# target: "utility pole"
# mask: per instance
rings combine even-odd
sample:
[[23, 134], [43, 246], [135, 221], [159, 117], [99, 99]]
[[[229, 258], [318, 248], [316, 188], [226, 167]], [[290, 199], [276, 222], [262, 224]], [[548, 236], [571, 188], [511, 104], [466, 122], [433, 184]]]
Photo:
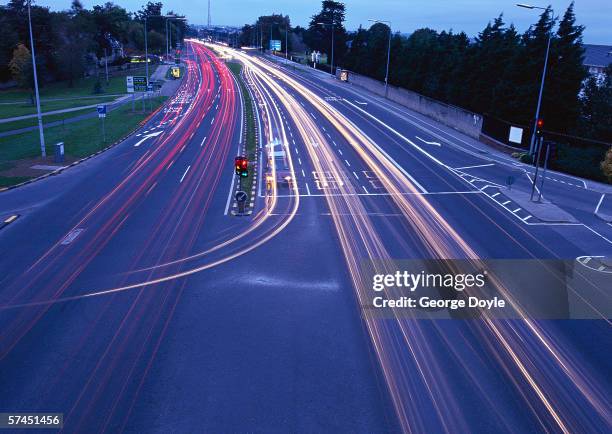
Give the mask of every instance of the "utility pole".
[[145, 14], [144, 21], [145, 45], [145, 63], [146, 81], [147, 87], [148, 89], [149, 81], [149, 69], [148, 65], [149, 61], [148, 54], [148, 46], [147, 42], [148, 38], [147, 25], [147, 17]]
[[207, 28], [210, 29], [211, 25], [211, 13], [210, 0], [208, 0], [208, 9], [207, 24]]
[[35, 92], [39, 133], [41, 153], [42, 158], [46, 158], [46, 151], [44, 137], [42, 118], [41, 110], [40, 105], [40, 99], [38, 85], [36, 65], [35, 52], [31, 20], [31, 0], [28, 0], [28, 19], [30, 38], [32, 59], [33, 65], [33, 73]]
[[285, 59], [286, 57], [285, 64], [289, 63], [288, 62], [288, 25], [286, 22], [285, 33]]
[[108, 67], [107, 52], [106, 48], [104, 48], [105, 63], [105, 67], [106, 83], [108, 86], [109, 82]]

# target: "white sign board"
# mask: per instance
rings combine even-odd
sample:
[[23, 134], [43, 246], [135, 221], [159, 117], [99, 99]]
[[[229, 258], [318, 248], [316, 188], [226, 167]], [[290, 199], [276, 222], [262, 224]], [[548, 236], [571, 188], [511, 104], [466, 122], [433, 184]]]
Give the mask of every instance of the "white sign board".
[[521, 144], [522, 142], [523, 129], [518, 127], [511, 126], [509, 136], [509, 141], [513, 143]]
[[134, 93], [134, 85], [133, 76], [126, 76], [127, 92], [130, 93]]

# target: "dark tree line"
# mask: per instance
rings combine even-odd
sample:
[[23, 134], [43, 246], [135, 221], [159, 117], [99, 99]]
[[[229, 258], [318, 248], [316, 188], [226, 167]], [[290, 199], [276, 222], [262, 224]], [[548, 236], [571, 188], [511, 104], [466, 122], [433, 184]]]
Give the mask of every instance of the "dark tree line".
[[[487, 25], [475, 40], [470, 40], [465, 33], [439, 32], [429, 29], [419, 29], [408, 36], [393, 34], [391, 44], [390, 83], [451, 104], [526, 126], [531, 124], [535, 110], [549, 32], [553, 35], [541, 115], [546, 120], [546, 129], [569, 134], [581, 134], [601, 140], [612, 140], [611, 133], [609, 88], [599, 86], [592, 80], [588, 82], [580, 95], [588, 75], [583, 63], [582, 35], [584, 27], [576, 24], [573, 2], [559, 20], [553, 20], [550, 8], [543, 12], [537, 22], [521, 35], [512, 25], [506, 26], [501, 15]], [[389, 29], [385, 24], [376, 24], [367, 29], [360, 28], [351, 36], [350, 48], [340, 63], [343, 67], [380, 80], [384, 79]], [[598, 125], [596, 120], [604, 120], [608, 116], [608, 125]]]
[[[129, 13], [123, 8], [110, 2], [94, 6], [91, 10], [85, 9], [79, 0], [73, 0], [70, 10], [58, 12], [50, 11], [47, 7], [32, 5], [31, 12], [38, 71], [41, 83], [59, 80], [67, 80], [70, 86], [73, 80], [80, 77], [106, 53], [110, 55], [118, 42], [123, 47], [125, 55], [142, 53], [144, 49], [144, 16], [150, 16], [147, 23], [149, 51], [154, 54], [165, 54], [165, 41], [166, 23], [164, 19], [152, 17], [162, 13], [162, 2], [149, 2], [137, 13]], [[0, 7], [0, 27], [4, 36], [0, 39], [0, 82], [5, 82], [14, 78], [20, 86], [28, 88], [32, 86], [31, 73], [31, 62], [24, 61], [30, 53], [30, 44], [26, 0], [11, 0], [4, 6]], [[188, 30], [187, 25], [181, 21], [172, 21], [170, 25], [175, 40], [181, 40]], [[165, 14], [173, 14], [171, 10]]]

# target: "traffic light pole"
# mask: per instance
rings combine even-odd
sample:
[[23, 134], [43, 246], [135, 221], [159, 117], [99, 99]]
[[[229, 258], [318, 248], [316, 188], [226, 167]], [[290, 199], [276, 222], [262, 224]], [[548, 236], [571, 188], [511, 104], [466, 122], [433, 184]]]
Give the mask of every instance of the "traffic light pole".
[[538, 175], [539, 167], [539, 163], [543, 139], [540, 137], [537, 142], [537, 157], [535, 161], [535, 168], [534, 179], [533, 179], [531, 192], [530, 201], [533, 201]]
[[546, 52], [543, 70], [542, 73], [541, 82], [537, 106], [534, 123], [534, 128], [532, 133], [532, 137], [530, 147], [530, 155], [533, 156], [536, 150], [535, 148], [536, 144], [536, 135], [537, 123], [540, 118], [540, 112], [545, 82], [550, 50], [552, 35], [552, 28], [549, 32]]

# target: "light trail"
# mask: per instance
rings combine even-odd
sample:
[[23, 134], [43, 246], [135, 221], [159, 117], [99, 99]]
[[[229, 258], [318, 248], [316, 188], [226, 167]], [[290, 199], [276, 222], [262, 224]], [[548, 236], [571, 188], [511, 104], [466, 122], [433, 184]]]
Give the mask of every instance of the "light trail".
[[[254, 69], [260, 68], [263, 72], [272, 71], [310, 103], [340, 132], [366, 164], [379, 178], [395, 203], [419, 237], [432, 258], [467, 258], [476, 269], [487, 269], [479, 256], [432, 206], [423, 195], [414, 195], [408, 198], [405, 192], [416, 193], [415, 185], [406, 179], [396, 165], [392, 164], [377, 147], [359, 128], [304, 86], [259, 59], [231, 50], [232, 54]], [[580, 425], [580, 418], [574, 413], [576, 420], [571, 420], [570, 415], [560, 412], [563, 390], [545, 380], [551, 358], [537, 359], [516, 336], [507, 322], [494, 320], [487, 312], [482, 312], [481, 324], [488, 332], [481, 335], [494, 352], [503, 349], [510, 358], [498, 360], [508, 373], [516, 369], [550, 416], [557, 428], [563, 432], [575, 431]], [[393, 271], [391, 259], [369, 222], [358, 219], [364, 214], [359, 205], [343, 194], [351, 194], [351, 187], [345, 187], [340, 195], [326, 196], [358, 297], [363, 306], [367, 302], [369, 283], [361, 270], [355, 239], [361, 240], [363, 250], [370, 259], [384, 259], [377, 263], [376, 274], [388, 274]], [[389, 341], [390, 333], [366, 309], [363, 313], [390, 390], [403, 429], [408, 433], [418, 428], [419, 412], [411, 408], [409, 383], [398, 384], [397, 374], [402, 372], [401, 350]], [[606, 398], [572, 361], [570, 356], [552, 342], [535, 322], [530, 319], [518, 302], [494, 274], [488, 275], [503, 297], [508, 300], [531, 334], [524, 337], [539, 341], [579, 393], [588, 401], [599, 416], [609, 422], [610, 414], [606, 410]], [[269, 86], [273, 88], [297, 124], [313, 163], [318, 171], [329, 170], [338, 179], [343, 179], [337, 170], [337, 161], [305, 110], [304, 105], [286, 97], [286, 92], [270, 80]], [[426, 374], [423, 369], [419, 370], [443, 426], [448, 430], [450, 421], [456, 429], [458, 420], [462, 420], [458, 410], [444, 405], [447, 387], [438, 384], [442, 367], [438, 367]], [[436, 366], [435, 358], [420, 355], [427, 350], [427, 340], [418, 336], [418, 324], [396, 317], [396, 323], [404, 337], [404, 342], [410, 349], [417, 366]], [[530, 398], [525, 394], [524, 399], [539, 421], [538, 410], [531, 406]], [[322, 146], [314, 148], [307, 137], [316, 137]], [[348, 213], [354, 217], [349, 223], [338, 216]], [[518, 391], [522, 390], [521, 384], [512, 379]], [[540, 421], [544, 429], [549, 426]]]

